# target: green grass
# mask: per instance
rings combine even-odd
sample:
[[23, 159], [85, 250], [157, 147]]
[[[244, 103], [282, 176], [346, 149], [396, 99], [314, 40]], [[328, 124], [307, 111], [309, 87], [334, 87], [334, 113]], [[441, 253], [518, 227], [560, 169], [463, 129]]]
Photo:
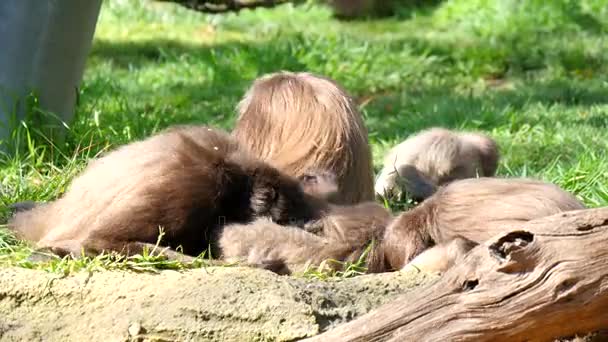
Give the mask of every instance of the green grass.
[[[169, 4], [143, 0], [109, 0], [104, 3], [80, 95], [76, 119], [70, 125], [65, 142], [55, 146], [43, 140], [34, 128], [23, 124], [16, 131], [11, 148], [15, 155], [0, 157], [0, 215], [6, 219], [6, 205], [18, 200], [48, 200], [59, 196], [86, 161], [105, 149], [139, 139], [175, 123], [202, 123], [230, 129], [234, 122], [234, 106], [255, 77], [278, 70], [311, 71], [335, 78], [362, 102], [377, 168], [385, 150], [414, 132], [432, 126], [486, 131], [499, 142], [502, 152], [499, 175], [533, 177], [556, 183], [574, 193], [590, 207], [603, 206], [608, 202], [608, 24], [608, 8], [603, 0], [518, 1], [514, 0], [452, 0], [417, 8], [402, 8], [395, 17], [343, 22], [333, 19], [329, 10], [319, 5], [290, 6], [209, 17]], [[0, 229], [0, 259], [19, 264], [20, 256], [28, 248]], [[34, 100], [30, 111], [37, 112]]]

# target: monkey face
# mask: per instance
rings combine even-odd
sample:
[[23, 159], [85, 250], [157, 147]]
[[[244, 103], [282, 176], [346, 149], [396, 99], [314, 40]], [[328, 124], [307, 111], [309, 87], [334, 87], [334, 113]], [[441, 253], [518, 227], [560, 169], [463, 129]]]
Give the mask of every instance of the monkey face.
[[290, 225], [301, 226], [310, 221], [318, 218], [320, 209], [323, 203], [320, 199], [305, 193], [302, 187], [298, 181], [282, 174], [275, 170], [267, 170], [262, 173], [258, 173], [256, 177], [251, 203], [251, 209], [256, 217], [266, 216], [276, 223], [282, 225]]
[[329, 200], [338, 194], [338, 190], [337, 177], [333, 172], [320, 170], [309, 170], [299, 177], [298, 178], [302, 190], [307, 194], [324, 199]]

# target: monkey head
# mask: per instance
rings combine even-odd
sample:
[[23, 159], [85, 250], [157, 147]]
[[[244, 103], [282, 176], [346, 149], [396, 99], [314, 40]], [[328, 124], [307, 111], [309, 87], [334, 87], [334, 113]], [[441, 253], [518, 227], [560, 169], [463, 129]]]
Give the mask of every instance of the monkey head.
[[320, 197], [315, 196], [316, 192], [310, 194], [305, 191], [305, 187], [310, 190], [313, 182], [312, 178], [306, 177], [305, 186], [302, 185], [303, 179], [298, 180], [284, 174], [273, 168], [260, 168], [255, 172], [251, 200], [251, 208], [254, 217], [268, 217], [274, 222], [281, 225], [289, 225], [302, 226], [308, 222], [318, 219], [321, 215], [326, 206], [326, 202]]

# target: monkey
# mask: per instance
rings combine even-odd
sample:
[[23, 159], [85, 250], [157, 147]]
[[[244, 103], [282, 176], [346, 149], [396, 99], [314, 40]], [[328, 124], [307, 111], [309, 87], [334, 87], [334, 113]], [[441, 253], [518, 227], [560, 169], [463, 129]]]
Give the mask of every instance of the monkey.
[[[267, 269], [279, 274], [288, 275], [304, 271], [308, 266], [320, 266], [324, 269], [338, 271], [345, 262], [355, 262], [363, 255], [373, 241], [380, 238], [391, 216], [387, 210], [383, 213], [370, 202], [349, 206], [337, 212], [329, 212], [323, 221], [322, 230], [315, 232], [305, 229], [279, 225], [264, 218], [258, 219], [248, 224], [235, 224], [225, 226], [220, 234], [218, 241], [221, 260]], [[366, 209], [375, 211], [376, 217]]]
[[457, 179], [470, 178], [478, 176], [485, 177], [490, 177], [494, 175], [498, 166], [499, 152], [497, 143], [489, 137], [480, 133], [466, 132], [457, 132], [435, 127], [419, 132], [391, 149], [384, 159], [384, 165], [375, 183], [375, 191], [377, 196], [394, 197], [403, 197], [406, 193], [415, 201], [420, 202], [432, 195], [439, 186], [446, 184]]
[[292, 177], [299, 177], [309, 170], [316, 169], [329, 171], [336, 175], [338, 186], [338, 193], [328, 200], [335, 204], [351, 204], [374, 200], [372, 159], [368, 138], [368, 133], [361, 114], [351, 96], [335, 81], [329, 78], [305, 72], [291, 72], [283, 71], [262, 76], [255, 80], [237, 106], [238, 117], [232, 133], [237, 139], [250, 148], [256, 156]]
[[[235, 224], [225, 226], [220, 235], [218, 241], [220, 253], [220, 259], [226, 262], [237, 263], [246, 266], [251, 266], [266, 269], [282, 275], [290, 275], [303, 271], [310, 265], [317, 266], [328, 260], [342, 261], [355, 260], [363, 251], [365, 242], [359, 242], [354, 239], [350, 240], [351, 243], [338, 243], [319, 235], [298, 228], [281, 226], [266, 219], [261, 218], [249, 224]], [[328, 269], [335, 270], [339, 269], [339, 263], [328, 263]]]
[[[441, 187], [436, 193], [416, 207], [400, 214], [387, 226], [379, 248], [375, 252], [371, 263], [374, 271], [399, 270], [430, 247], [437, 246], [436, 250], [428, 253], [443, 254], [453, 260], [444, 262], [444, 266], [430, 265], [425, 261], [428, 270], [445, 270], [452, 263], [473, 246], [482, 243], [504, 231], [511, 225], [567, 211], [586, 208], [575, 196], [550, 183], [531, 179], [481, 177], [458, 180]], [[440, 250], [447, 248], [454, 239], [462, 239], [460, 245], [447, 252]], [[427, 254], [426, 261], [431, 258]]]
[[[375, 202], [369, 201], [351, 205], [338, 205], [329, 203], [319, 218], [308, 222], [301, 227], [285, 227], [262, 218], [247, 224], [235, 224], [224, 227], [218, 241], [220, 252], [220, 258], [230, 262], [239, 262], [245, 265], [254, 266], [272, 270], [280, 274], [291, 274], [296, 270], [302, 270], [302, 261], [308, 258], [308, 264], [317, 265], [329, 258], [335, 261], [354, 261], [363, 254], [371, 241], [379, 238], [394, 217], [388, 209]], [[323, 185], [313, 189], [311, 193], [322, 198], [328, 194], [335, 194], [335, 177], [331, 172], [310, 171], [303, 178], [302, 182]], [[341, 262], [334, 262], [326, 265], [329, 269], [337, 270], [340, 266]], [[311, 187], [304, 183], [303, 187], [311, 191]]]
[[318, 219], [327, 204], [321, 199], [323, 192], [315, 196], [304, 193], [299, 181], [262, 162], [228, 133], [205, 126], [175, 126], [145, 139], [125, 145], [89, 163], [82, 173], [74, 179], [66, 193], [54, 201], [33, 206], [28, 210], [16, 212], [9, 224], [19, 237], [36, 243], [38, 247], [47, 248], [59, 255], [79, 255], [83, 249], [86, 254], [96, 254], [105, 251], [114, 251], [128, 255], [142, 253], [143, 249], [155, 245], [159, 237], [159, 228], [163, 230], [161, 245], [174, 249], [181, 247], [185, 255], [197, 256], [210, 247], [213, 255], [218, 232], [224, 224], [249, 222], [258, 217], [267, 217], [278, 224], [302, 225], [307, 222]]
[[[257, 220], [247, 224], [226, 225], [220, 235], [218, 244], [222, 258], [252, 265], [271, 265], [289, 275], [303, 265], [320, 265], [324, 260], [349, 261], [357, 260], [367, 251], [367, 273], [396, 271], [413, 267], [426, 271], [443, 272], [461, 259], [470, 249], [507, 229], [509, 224], [524, 222], [561, 212], [585, 208], [576, 197], [553, 184], [531, 179], [481, 177], [458, 180], [441, 187], [437, 192], [418, 206], [402, 213], [394, 218], [378, 219], [376, 225], [356, 221], [373, 215], [373, 210], [361, 206], [349, 213], [359, 216], [349, 216], [349, 220], [337, 219], [340, 224], [331, 224], [331, 209], [326, 217], [324, 231], [315, 233], [301, 228], [280, 226], [267, 220]], [[340, 268], [340, 263], [334, 263], [334, 267]]]

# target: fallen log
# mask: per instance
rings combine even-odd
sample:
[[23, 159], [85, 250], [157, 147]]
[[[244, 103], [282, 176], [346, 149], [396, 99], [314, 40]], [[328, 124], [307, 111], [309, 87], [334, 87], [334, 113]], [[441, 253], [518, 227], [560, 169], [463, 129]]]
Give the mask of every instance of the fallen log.
[[473, 249], [460, 264], [447, 271], [440, 280], [428, 287], [402, 296], [357, 319], [308, 340], [325, 342], [332, 341], [551, 341], [564, 336], [580, 335], [608, 327], [608, 207], [567, 212], [510, 227], [506, 232]]
[[300, 1], [284, 0], [156, 0], [160, 2], [172, 2], [191, 10], [207, 13], [218, 14], [228, 12], [238, 12], [244, 9], [253, 9], [262, 7], [265, 8], [270, 8], [291, 2], [297, 3]]

